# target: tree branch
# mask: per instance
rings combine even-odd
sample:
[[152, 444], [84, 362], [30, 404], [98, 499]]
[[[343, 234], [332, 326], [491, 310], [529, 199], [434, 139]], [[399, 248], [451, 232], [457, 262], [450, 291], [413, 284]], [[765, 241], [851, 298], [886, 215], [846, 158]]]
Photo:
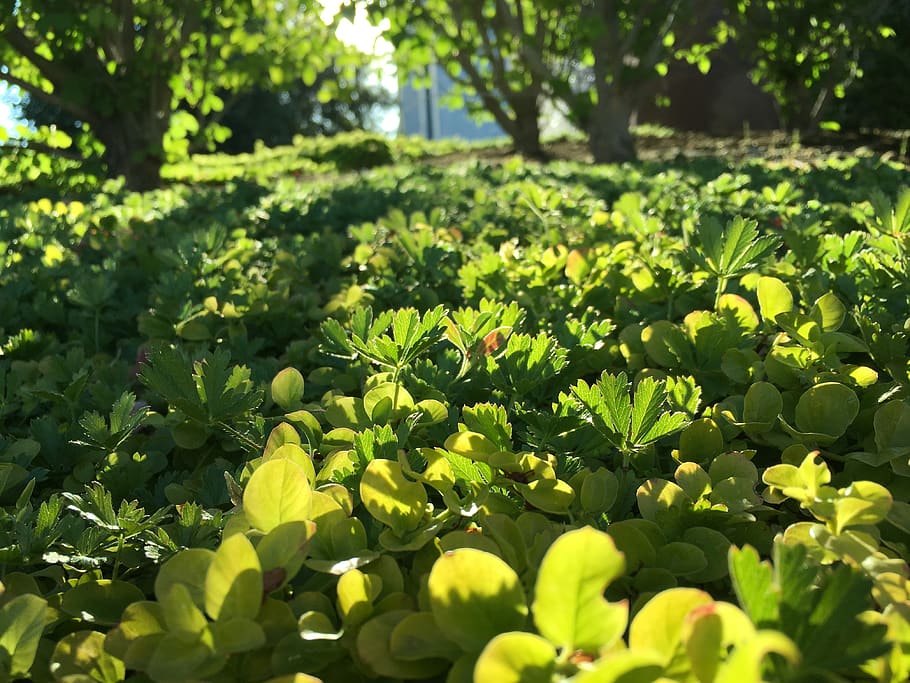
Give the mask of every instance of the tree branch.
[[67, 69], [62, 67], [60, 63], [49, 60], [38, 54], [36, 50], [37, 46], [22, 30], [16, 23], [10, 21], [1, 34], [18, 53], [38, 69], [42, 76], [52, 83], [56, 89], [62, 87], [63, 83], [78, 76]]
[[667, 14], [661, 26], [647, 50], [641, 64], [643, 68], [649, 70], [657, 64], [660, 53], [663, 48], [663, 42], [664, 38], [671, 30], [677, 19], [677, 14], [679, 10], [679, 2], [674, 2], [672, 6], [667, 12]]
[[653, 15], [653, 8], [648, 5], [639, 7], [637, 11], [635, 21], [621, 45], [620, 52], [623, 55], [630, 53], [635, 53], [635, 44], [643, 27], [645, 18]]
[[486, 86], [484, 80], [471, 60], [471, 55], [459, 52], [457, 59], [468, 78], [468, 83], [477, 93], [484, 105], [503, 130], [512, 137], [516, 137], [516, 127], [515, 122], [502, 107], [500, 99], [493, 95]]
[[[523, 19], [515, 16], [508, 9], [505, 0], [497, 0], [497, 7], [509, 23], [512, 29], [519, 37], [520, 52], [528, 69], [536, 80], [549, 83], [554, 79], [554, 75], [545, 62], [542, 50], [537, 46], [532, 46], [530, 39], [524, 32]], [[546, 27], [539, 14], [537, 26], [539, 35], [535, 37], [539, 39], [543, 34]]]
[[42, 142], [31, 140], [27, 140], [24, 145], [17, 145], [5, 143], [0, 143], [0, 149], [7, 150], [25, 150], [42, 153], [67, 159], [80, 162], [84, 162], [88, 159], [77, 151], [69, 149], [63, 149], [51, 146]]
[[125, 62], [129, 62], [135, 57], [136, 49], [135, 43], [134, 12], [133, 0], [119, 0], [117, 13], [120, 18], [120, 23], [117, 38]]
[[[490, 37], [490, 31], [483, 30], [484, 19], [480, 5], [475, 5], [473, 18], [477, 31], [480, 35], [483, 48], [486, 53], [492, 70], [491, 77], [495, 89], [499, 90], [501, 97], [508, 100], [514, 91], [509, 83], [502, 57], [502, 50], [494, 46]], [[536, 96], [535, 91], [539, 91], [538, 79], [532, 78], [532, 83], [529, 89]], [[519, 36], [524, 35], [522, 30]]]
[[30, 95], [68, 112], [78, 118], [88, 122], [92, 117], [91, 112], [71, 102], [66, 101], [58, 96], [48, 92], [25, 80], [8, 73], [4, 73], [0, 72], [0, 80], [16, 86]]

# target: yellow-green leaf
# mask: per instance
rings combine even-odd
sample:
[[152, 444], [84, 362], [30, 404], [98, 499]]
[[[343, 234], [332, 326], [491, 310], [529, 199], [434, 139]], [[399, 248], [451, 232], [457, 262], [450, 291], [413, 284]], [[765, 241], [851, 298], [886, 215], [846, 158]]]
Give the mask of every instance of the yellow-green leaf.
[[286, 522], [307, 520], [311, 509], [312, 491], [305, 471], [290, 459], [280, 458], [268, 461], [259, 466], [252, 475], [244, 491], [243, 498], [244, 512], [251, 525], [265, 533]]
[[238, 533], [224, 539], [216, 551], [214, 559], [208, 569], [205, 582], [205, 610], [213, 620], [244, 619], [254, 619], [258, 613], [263, 594], [262, 572], [258, 555], [247, 537]]
[[361, 478], [359, 490], [363, 503], [370, 515], [392, 529], [399, 536], [416, 528], [423, 517], [428, 498], [424, 486], [420, 483], [408, 480], [404, 475], [399, 463], [390, 460], [374, 459], [368, 464]]
[[517, 575], [503, 560], [487, 552], [465, 547], [443, 555], [434, 564], [428, 580], [429, 601], [436, 623], [446, 636], [470, 652], [479, 652], [498, 633], [523, 629], [528, 611], [525, 595]]
[[538, 631], [553, 643], [572, 651], [579, 650], [592, 653], [609, 646], [621, 637], [626, 627], [628, 616], [627, 603], [610, 603], [602, 597], [606, 586], [623, 573], [625, 566], [624, 557], [617, 549], [611, 537], [590, 527], [584, 527], [562, 535], [550, 546], [540, 565], [532, 608]]
[[550, 642], [534, 634], [519, 632], [510, 632], [500, 634], [491, 640], [480, 654], [474, 669], [474, 681], [487, 681], [499, 683], [548, 683], [552, 681], [556, 665], [556, 650]]

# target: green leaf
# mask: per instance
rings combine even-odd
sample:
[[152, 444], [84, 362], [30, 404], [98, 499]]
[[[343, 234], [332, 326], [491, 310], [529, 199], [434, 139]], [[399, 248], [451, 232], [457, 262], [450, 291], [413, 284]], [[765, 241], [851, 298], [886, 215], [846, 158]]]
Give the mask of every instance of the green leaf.
[[189, 592], [192, 603], [201, 609], [205, 603], [205, 582], [208, 569], [215, 556], [214, 551], [204, 548], [189, 548], [178, 553], [169, 559], [159, 570], [155, 578], [154, 590], [157, 600], [162, 601], [173, 585], [179, 583], [184, 585]]
[[910, 406], [906, 401], [898, 400], [891, 400], [880, 407], [875, 411], [874, 422], [875, 443], [879, 451], [892, 454], [896, 457], [900, 457], [910, 454]]
[[373, 603], [378, 597], [382, 589], [382, 581], [378, 576], [366, 574], [356, 569], [351, 569], [339, 577], [336, 590], [337, 600], [337, 611], [346, 629], [354, 629], [372, 616], [374, 609]]
[[690, 376], [674, 377], [670, 376], [665, 379], [665, 384], [668, 394], [668, 402], [673, 409], [684, 412], [691, 417], [695, 416], [701, 402], [701, 397], [702, 389], [697, 383], [694, 377]]
[[490, 456], [500, 453], [501, 449], [487, 437], [479, 433], [468, 431], [463, 431], [450, 435], [445, 442], [445, 448], [454, 453], [472, 460], [487, 462]]
[[731, 546], [729, 553], [729, 570], [739, 604], [743, 607], [753, 622], [760, 628], [775, 624], [779, 618], [779, 606], [780, 594], [774, 585], [772, 568], [770, 562], [761, 562], [757, 551], [749, 545], [741, 549]]
[[686, 577], [701, 572], [708, 566], [708, 562], [703, 551], [696, 545], [679, 541], [675, 541], [666, 544], [657, 549], [655, 564], [657, 568], [665, 569], [675, 576]]
[[416, 612], [405, 617], [393, 630], [390, 639], [390, 651], [393, 657], [400, 660], [413, 661], [434, 658], [441, 658], [453, 661], [459, 658], [462, 653], [461, 649], [446, 637], [437, 625], [435, 620], [429, 612]]
[[856, 481], [839, 493], [843, 494], [834, 501], [835, 511], [835, 534], [840, 534], [846, 527], [861, 525], [874, 525], [884, 520], [891, 508], [893, 499], [889, 490], [880, 484], [869, 481]]
[[712, 528], [701, 526], [692, 526], [685, 530], [682, 537], [682, 541], [699, 549], [703, 554], [707, 562], [705, 568], [699, 571], [687, 574], [686, 579], [697, 584], [703, 584], [724, 579], [728, 573], [728, 564], [727, 557], [731, 543], [725, 534]]
[[147, 666], [146, 673], [154, 680], [166, 681], [189, 680], [195, 678], [195, 673], [197, 669], [206, 665], [214, 653], [208, 645], [198, 641], [186, 641], [175, 635], [168, 635], [163, 637], [156, 646]]
[[684, 331], [677, 325], [665, 320], [658, 320], [646, 326], [641, 332], [641, 341], [647, 354], [659, 366], [669, 368], [691, 368], [695, 366], [696, 360], [691, 341]]
[[481, 434], [491, 441], [499, 450], [508, 451], [512, 449], [512, 428], [508, 420], [508, 414], [503, 406], [487, 403], [483, 403], [470, 406], [464, 406], [462, 410], [463, 419], [468, 431], [475, 432]]
[[84, 681], [96, 681], [100, 683], [118, 683], [124, 679], [126, 668], [123, 662], [105, 651], [105, 635], [96, 631], [79, 631], [66, 635], [57, 642], [50, 660], [50, 670], [57, 681], [81, 680], [77, 677], [84, 676]]
[[651, 435], [660, 417], [666, 395], [662, 382], [657, 381], [650, 377], [646, 377], [640, 381], [635, 390], [631, 420], [630, 437], [631, 442], [636, 444], [649, 442], [655, 440]]
[[797, 428], [806, 433], [819, 434], [835, 439], [844, 434], [859, 412], [859, 400], [854, 391], [842, 384], [835, 382], [825, 382], [814, 386], [802, 394], [796, 406], [795, 416]]
[[756, 382], [750, 386], [745, 396], [743, 406], [743, 420], [742, 425], [754, 430], [768, 431], [775, 425], [784, 405], [780, 392], [774, 385], [767, 382]]
[[300, 435], [296, 429], [288, 422], [281, 422], [270, 431], [262, 456], [263, 461], [269, 460], [274, 452], [283, 446], [290, 444], [297, 446], [301, 446], [301, 440]]
[[640, 381], [635, 391], [629, 436], [632, 444], [639, 445], [645, 445], [680, 430], [687, 422], [686, 414], [664, 412], [667, 395], [663, 383], [650, 378], [646, 378]]
[[247, 537], [240, 533], [236, 533], [222, 540], [208, 569], [205, 581], [205, 610], [213, 620], [220, 621], [235, 619], [255, 619], [263, 597], [262, 571], [258, 555]]
[[513, 391], [517, 395], [522, 396], [530, 394], [542, 383], [556, 376], [566, 364], [566, 351], [560, 348], [556, 340], [544, 333], [540, 333], [535, 337], [524, 334], [515, 334], [510, 337], [504, 354], [496, 358], [488, 357], [487, 366], [493, 385], [503, 390]]
[[698, 229], [698, 234], [702, 241], [702, 248], [711, 272], [723, 276], [733, 276], [753, 266], [758, 261], [772, 253], [779, 243], [779, 239], [773, 236], [759, 236], [756, 221], [736, 216], [722, 232], [717, 222], [709, 219], [702, 221]]
[[391, 651], [392, 635], [400, 624], [414, 612], [407, 610], [391, 610], [375, 617], [363, 624], [356, 636], [356, 646], [358, 655], [376, 675], [397, 679], [416, 680], [428, 680], [448, 668], [452, 663], [438, 658], [411, 661], [395, 658]]
[[722, 618], [714, 609], [714, 605], [694, 610], [688, 615], [684, 640], [685, 649], [691, 669], [698, 681], [713, 681], [718, 667], [723, 646], [724, 634], [724, 626]]
[[830, 332], [838, 330], [842, 325], [846, 316], [846, 308], [842, 302], [832, 293], [827, 293], [816, 300], [809, 314], [812, 318], [816, 320], [824, 332]]
[[285, 412], [289, 412], [300, 407], [300, 402], [302, 398], [304, 390], [304, 379], [300, 372], [294, 368], [289, 367], [282, 370], [274, 377], [271, 383], [271, 392], [272, 400], [282, 408]]
[[[683, 462], [703, 463], [710, 462], [724, 450], [724, 440], [722, 431], [712, 418], [702, 418], [689, 423], [680, 435], [678, 452], [674, 450], [674, 457]], [[698, 496], [689, 495], [691, 499], [697, 500]]]
[[174, 583], [159, 600], [163, 613], [164, 619], [170, 632], [187, 642], [198, 640], [208, 623], [202, 611], [192, 602], [189, 590], [184, 583]]
[[[891, 645], [884, 639], [885, 625], [864, 623], [860, 616], [867, 607], [871, 581], [856, 570], [842, 564], [836, 568], [825, 583], [824, 587], [813, 596], [813, 609], [805, 615], [806, 619], [798, 637], [793, 638], [799, 647], [807, 664], [811, 663], [819, 667], [834, 669], [856, 666], [887, 651]], [[790, 624], [785, 624], [781, 630], [790, 635]]]
[[661, 592], [648, 601], [634, 617], [629, 629], [629, 648], [633, 650], [650, 650], [659, 655], [665, 665], [670, 663], [682, 645], [683, 630], [687, 616], [694, 609], [712, 604], [713, 600], [709, 594], [693, 588], [675, 588]]
[[371, 516], [391, 528], [396, 535], [400, 536], [416, 528], [423, 518], [428, 500], [426, 489], [421, 483], [408, 480], [404, 475], [399, 463], [389, 460], [375, 459], [369, 462], [361, 477], [359, 492], [365, 507]]
[[711, 492], [712, 482], [711, 477], [697, 464], [693, 462], [683, 462], [677, 467], [674, 477], [679, 486], [690, 500], [697, 501]]
[[[171, 404], [189, 417], [203, 424], [220, 428], [229, 423], [242, 423], [250, 419], [249, 413], [259, 407], [262, 401], [262, 393], [254, 385], [250, 377], [250, 370], [244, 366], [230, 367], [230, 354], [222, 348], [190, 365], [178, 349], [158, 344], [149, 352], [147, 362], [139, 372], [139, 379]], [[235, 425], [232, 434], [238, 431]]]
[[523, 629], [528, 611], [526, 598], [517, 575], [504, 561], [491, 554], [471, 548], [464, 548], [447, 553], [436, 560], [430, 573], [428, 584], [429, 600], [432, 612], [437, 624], [444, 634], [468, 652], [480, 652], [492, 638], [501, 633]]
[[[583, 510], [590, 513], [599, 514], [605, 513], [615, 504], [619, 491], [619, 481], [616, 475], [605, 467], [599, 467], [593, 472], [586, 468], [572, 478], [571, 486], [578, 491], [578, 498]], [[576, 483], [576, 477], [580, 477], [580, 487]]]
[[560, 479], [546, 479], [540, 478], [525, 484], [518, 483], [513, 486], [532, 507], [553, 514], [565, 514], [568, 510], [575, 498], [575, 492], [570, 485]]
[[590, 527], [586, 527], [563, 534], [550, 546], [541, 563], [538, 573], [532, 610], [538, 631], [551, 642], [569, 651], [581, 650], [592, 653], [609, 646], [620, 638], [625, 629], [628, 617], [628, 608], [626, 603], [610, 603], [603, 598], [605, 587], [624, 572], [625, 560], [609, 536]]
[[808, 559], [806, 546], [800, 544], [775, 543], [773, 557], [776, 586], [780, 597], [780, 621], [774, 626], [794, 641], [802, 654], [803, 665], [808, 668], [817, 667], [821, 670], [836, 671], [858, 665], [878, 655], [889, 647], [883, 638], [884, 625], [864, 622], [861, 615], [868, 608], [870, 580], [859, 572], [843, 564], [832, 570], [824, 570]]
[[47, 612], [47, 602], [41, 597], [29, 593], [13, 598], [0, 607], [0, 655], [4, 655], [9, 673], [15, 677], [27, 677], [32, 666], [46, 622]]
[[105, 639], [105, 650], [114, 656], [120, 658], [129, 669], [146, 669], [157, 644], [165, 635], [166, 627], [162, 607], [157, 603], [143, 601], [131, 604], [124, 612], [122, 619], [118, 626], [108, 632]]
[[622, 439], [626, 437], [632, 418], [632, 410], [631, 399], [628, 392], [628, 379], [625, 373], [614, 375], [604, 372], [596, 384], [592, 386], [581, 380], [571, 388], [571, 392], [582, 408], [591, 415], [594, 425], [604, 436]]
[[302, 468], [289, 459], [275, 459], [264, 463], [256, 469], [248, 482], [243, 495], [243, 510], [250, 523], [257, 529], [266, 533], [283, 523], [307, 520], [310, 512], [312, 493], [306, 474]]
[[552, 644], [539, 636], [529, 633], [509, 632], [498, 635], [489, 642], [480, 654], [474, 669], [474, 681], [495, 681], [499, 683], [551, 683], [556, 667], [556, 650]]
[[666, 521], [668, 516], [678, 512], [686, 507], [691, 502], [681, 487], [674, 483], [664, 480], [655, 478], [646, 481], [636, 490], [636, 498], [642, 518], [660, 524]]
[[148, 408], [144, 406], [134, 410], [136, 396], [129, 392], [124, 392], [113, 404], [108, 425], [100, 414], [94, 411], [86, 412], [79, 422], [88, 441], [74, 441], [78, 444], [90, 446], [104, 450], [116, 450], [141, 424], [147, 416]]
[[779, 278], [764, 276], [758, 279], [757, 292], [762, 318], [767, 321], [774, 321], [780, 313], [790, 313], [793, 309], [793, 298], [789, 289]]
[[593, 668], [581, 671], [572, 678], [573, 683], [654, 683], [659, 680], [664, 668], [661, 658], [654, 653], [643, 651], [620, 650], [608, 653], [598, 659]]
[[256, 620], [241, 618], [231, 618], [211, 624], [210, 628], [213, 640], [214, 648], [220, 655], [227, 655], [258, 649], [266, 644], [266, 633]]
[[61, 605], [64, 612], [85, 622], [108, 626], [115, 624], [120, 620], [123, 610], [131, 603], [144, 600], [145, 594], [135, 585], [122, 581], [100, 580], [80, 583], [63, 593]]
[[384, 382], [373, 387], [363, 396], [363, 408], [374, 424], [381, 424], [393, 419], [399, 419], [406, 416], [415, 410], [415, 402], [410, 393], [400, 384], [389, 382]]
[[716, 675], [713, 679], [714, 683], [762, 683], [765, 679], [763, 675], [765, 657], [771, 653], [780, 655], [794, 665], [798, 664], [800, 659], [800, 652], [794, 643], [784, 635], [775, 631], [760, 631], [745, 642], [739, 644], [725, 662], [721, 663]]
[[316, 532], [316, 523], [311, 521], [296, 521], [284, 523], [274, 528], [257, 542], [256, 549], [263, 573], [277, 576], [276, 571], [280, 573], [281, 580], [265, 591], [270, 593], [286, 584], [297, 574], [306, 558], [311, 542]]
[[355, 397], [339, 396], [332, 396], [325, 401], [325, 418], [331, 426], [338, 428], [350, 428], [356, 430], [366, 429], [373, 424], [364, 408], [363, 400]]
[[275, 460], [287, 460], [295, 464], [304, 472], [308, 482], [313, 483], [316, 477], [314, 464], [310, 455], [300, 445], [293, 443], [286, 443], [269, 452], [266, 448], [267, 455], [263, 455], [262, 464]]

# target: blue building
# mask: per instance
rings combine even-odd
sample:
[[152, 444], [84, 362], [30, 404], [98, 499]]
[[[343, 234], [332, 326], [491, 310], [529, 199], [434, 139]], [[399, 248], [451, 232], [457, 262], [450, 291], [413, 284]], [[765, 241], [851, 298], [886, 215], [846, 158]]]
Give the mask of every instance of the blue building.
[[492, 121], [479, 123], [472, 119], [466, 108], [452, 109], [440, 104], [440, 99], [450, 92], [454, 85], [452, 80], [440, 65], [434, 65], [429, 69], [430, 81], [429, 88], [414, 89], [411, 80], [402, 85], [399, 94], [401, 114], [399, 128], [399, 132], [404, 135], [419, 135], [430, 139], [457, 138], [467, 140], [477, 140], [506, 137], [498, 124]]

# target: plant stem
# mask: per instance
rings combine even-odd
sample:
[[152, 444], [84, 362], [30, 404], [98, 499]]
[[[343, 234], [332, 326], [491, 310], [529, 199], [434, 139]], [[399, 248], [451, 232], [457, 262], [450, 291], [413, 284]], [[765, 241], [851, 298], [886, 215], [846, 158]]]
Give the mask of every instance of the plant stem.
[[715, 298], [714, 305], [714, 309], [716, 312], [719, 306], [719, 301], [724, 292], [727, 282], [727, 276], [719, 276], [718, 279]]

